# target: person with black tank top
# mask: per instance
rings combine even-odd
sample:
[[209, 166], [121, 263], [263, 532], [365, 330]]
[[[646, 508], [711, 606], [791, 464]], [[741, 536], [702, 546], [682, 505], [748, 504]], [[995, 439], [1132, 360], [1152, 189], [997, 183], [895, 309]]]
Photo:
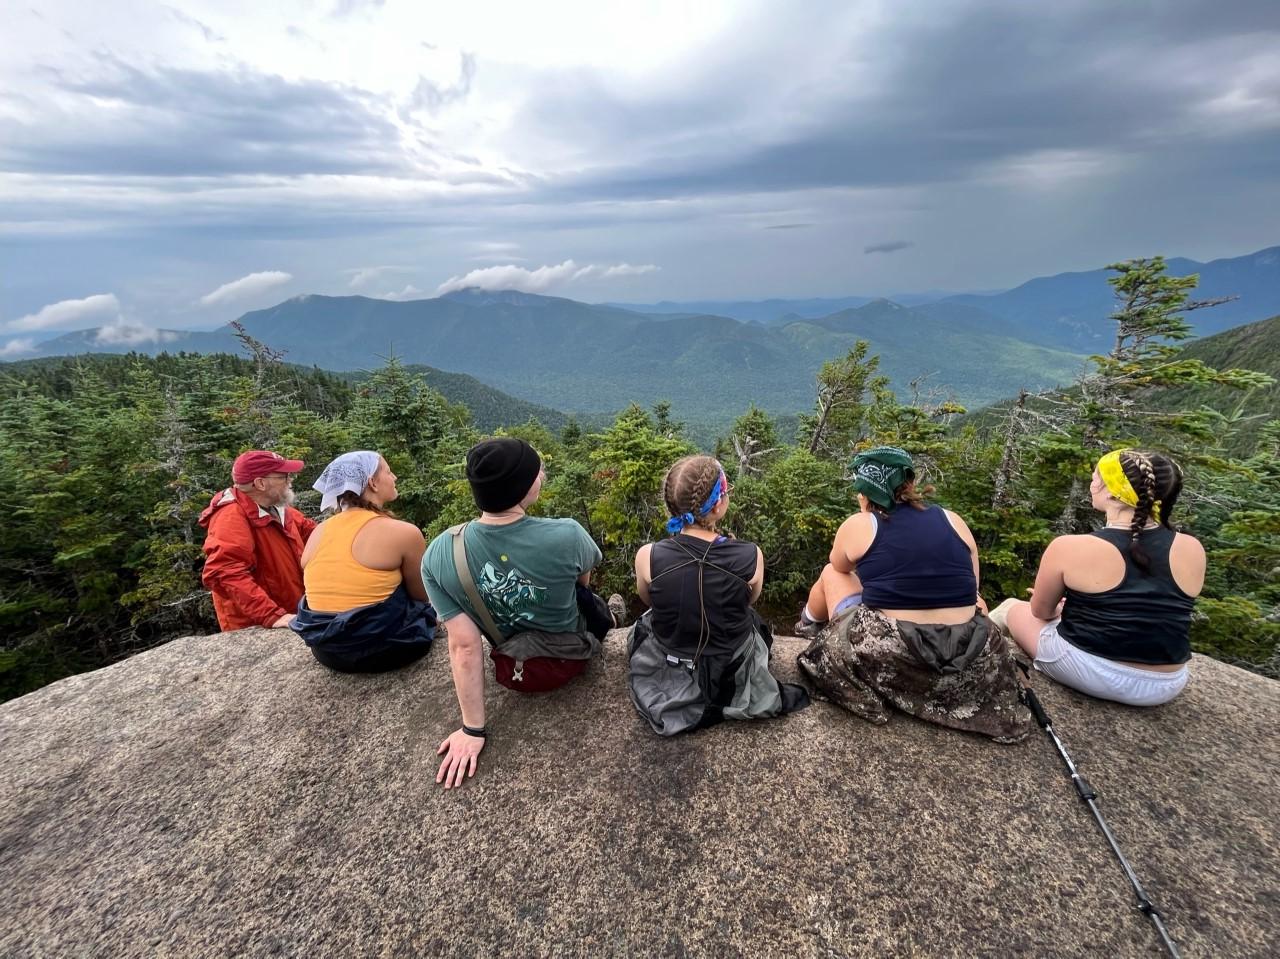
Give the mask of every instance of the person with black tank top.
[[977, 545], [965, 521], [953, 512], [924, 501], [934, 488], [918, 488], [911, 456], [898, 447], [881, 446], [857, 454], [852, 465], [860, 510], [839, 527], [826, 565], [812, 589], [795, 631], [814, 640], [798, 661], [825, 697], [876, 723], [887, 720], [890, 706], [947, 727], [984, 734], [1002, 742], [1016, 742], [1030, 733], [1030, 716], [1018, 703], [1018, 688], [1011, 646], [991, 628], [978, 589], [979, 562]]
[[1193, 537], [1175, 530], [1170, 519], [1183, 485], [1180, 466], [1162, 454], [1124, 449], [1108, 453], [1096, 464], [1090, 488], [1092, 506], [1105, 515], [1105, 525], [1089, 534], [1060, 536], [1050, 543], [1041, 560], [1030, 602], [1008, 599], [991, 614], [1033, 660], [1035, 667], [1052, 679], [1098, 698], [1139, 706], [1161, 705], [1177, 696], [1188, 682], [1189, 632], [1194, 601], [1203, 587], [1206, 565], [1204, 547]]
[[763, 587], [764, 559], [758, 546], [721, 533], [717, 527], [727, 511], [732, 488], [720, 463], [711, 456], [688, 456], [671, 467], [664, 481], [664, 497], [671, 516], [667, 526], [670, 538], [640, 547], [635, 562], [637, 593], [650, 608], [632, 628], [629, 682], [636, 707], [656, 731], [665, 735], [709, 726], [725, 718], [764, 718], [804, 707], [809, 701], [802, 687], [778, 683], [767, 670], [772, 634], [752, 608]]

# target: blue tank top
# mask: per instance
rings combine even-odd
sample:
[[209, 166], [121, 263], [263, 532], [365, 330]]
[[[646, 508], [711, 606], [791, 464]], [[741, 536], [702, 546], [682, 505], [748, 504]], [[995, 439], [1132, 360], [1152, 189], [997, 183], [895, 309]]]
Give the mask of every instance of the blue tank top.
[[871, 608], [918, 609], [970, 606], [976, 602], [977, 583], [968, 546], [955, 531], [942, 507], [929, 506], [922, 510], [900, 505], [887, 517], [877, 517], [877, 530], [869, 550], [857, 561], [855, 573], [863, 585], [863, 603]]
[[1129, 535], [1127, 530], [1104, 528], [1093, 533], [1119, 550], [1125, 562], [1124, 578], [1115, 588], [1097, 593], [1081, 592], [1067, 587], [1062, 617], [1058, 627], [1058, 634], [1074, 647], [1107, 659], [1155, 665], [1184, 663], [1190, 659], [1189, 627], [1195, 600], [1181, 590], [1173, 579], [1169, 564], [1169, 553], [1176, 534], [1162, 526], [1140, 533], [1140, 543], [1150, 560], [1150, 573], [1144, 574], [1134, 563], [1128, 551]]

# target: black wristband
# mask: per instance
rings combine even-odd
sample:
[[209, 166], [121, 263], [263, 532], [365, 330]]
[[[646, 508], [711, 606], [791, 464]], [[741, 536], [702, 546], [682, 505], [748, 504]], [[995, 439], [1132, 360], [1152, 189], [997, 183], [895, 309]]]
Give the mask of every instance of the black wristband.
[[485, 727], [483, 726], [477, 728], [468, 726], [464, 723], [462, 726], [462, 731], [467, 735], [483, 739], [487, 737], [487, 732]]

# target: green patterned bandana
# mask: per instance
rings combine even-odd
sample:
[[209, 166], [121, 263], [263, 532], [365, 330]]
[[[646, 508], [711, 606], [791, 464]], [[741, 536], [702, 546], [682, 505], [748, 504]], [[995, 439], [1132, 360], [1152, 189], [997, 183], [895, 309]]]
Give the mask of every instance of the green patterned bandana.
[[899, 486], [915, 477], [911, 457], [902, 449], [890, 446], [881, 446], [856, 454], [852, 466], [855, 475], [853, 483], [854, 489], [885, 510], [892, 510], [895, 504], [894, 495]]

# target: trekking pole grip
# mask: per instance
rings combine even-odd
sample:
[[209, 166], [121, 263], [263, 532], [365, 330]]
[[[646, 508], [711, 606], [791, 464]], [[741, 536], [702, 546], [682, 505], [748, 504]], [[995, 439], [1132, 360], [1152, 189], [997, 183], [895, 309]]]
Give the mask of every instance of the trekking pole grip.
[[1048, 728], [1050, 725], [1050, 721], [1033, 689], [1023, 685], [1024, 701], [1033, 714], [1037, 723], [1043, 728]]

